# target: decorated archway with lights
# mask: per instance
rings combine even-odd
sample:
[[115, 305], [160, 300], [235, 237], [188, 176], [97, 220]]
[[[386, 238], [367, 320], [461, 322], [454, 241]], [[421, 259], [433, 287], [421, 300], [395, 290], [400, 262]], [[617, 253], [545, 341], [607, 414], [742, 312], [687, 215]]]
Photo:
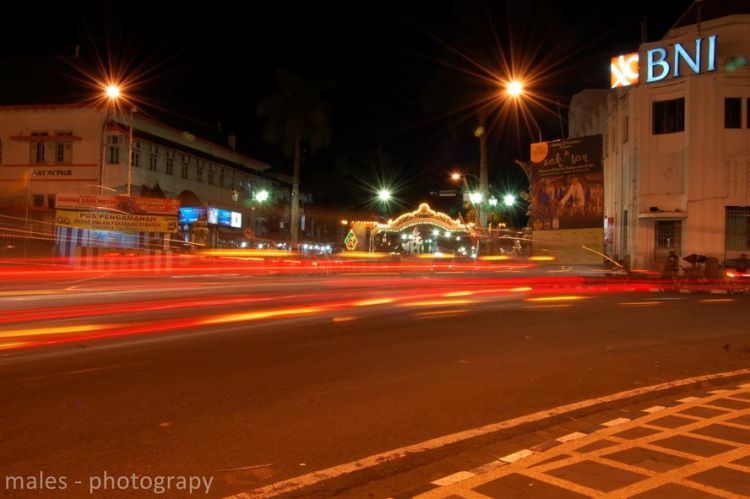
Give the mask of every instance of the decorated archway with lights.
[[372, 251], [405, 254], [419, 254], [438, 253], [457, 254], [469, 256], [474, 252], [474, 237], [473, 224], [466, 224], [458, 219], [453, 219], [447, 214], [434, 210], [426, 203], [421, 203], [417, 210], [403, 214], [385, 223], [371, 222], [355, 222], [361, 229], [354, 228], [355, 232], [367, 233], [367, 250]]

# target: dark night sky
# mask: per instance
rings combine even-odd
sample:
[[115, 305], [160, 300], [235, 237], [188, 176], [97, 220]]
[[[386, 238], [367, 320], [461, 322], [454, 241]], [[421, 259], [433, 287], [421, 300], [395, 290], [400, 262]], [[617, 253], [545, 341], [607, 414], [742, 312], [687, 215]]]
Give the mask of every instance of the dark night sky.
[[[446, 1], [317, 1], [301, 2], [277, 1], [205, 2], [196, 7], [168, 2], [16, 3], [7, 11], [0, 55], [8, 67], [14, 60], [72, 54], [78, 44], [86, 61], [104, 60], [138, 75], [147, 74], [131, 92], [152, 105], [151, 112], [190, 117], [237, 132], [239, 145], [245, 151], [273, 164], [276, 170], [289, 171], [290, 162], [260, 140], [260, 123], [256, 110], [259, 100], [273, 91], [275, 70], [283, 68], [334, 84], [325, 96], [333, 117], [331, 146], [304, 157], [303, 190], [312, 191], [320, 202], [343, 207], [363, 206], [370, 195], [364, 187], [382, 176], [400, 185], [399, 197], [408, 205], [447, 185], [446, 174], [455, 165], [477, 173], [478, 145], [472, 134], [476, 121], [471, 110], [456, 112], [492, 89], [465, 71], [479, 72], [478, 68], [454, 53], [454, 48], [495, 71], [501, 70], [496, 34], [504, 54], [538, 72], [542, 67], [555, 69], [539, 80], [532, 90], [553, 101], [559, 100], [564, 109], [572, 94], [584, 88], [607, 86], [609, 56], [638, 48], [641, 18], [648, 17], [648, 40], [659, 39], [689, 5], [691, 0], [610, 2], [567, 2], [466, 0]], [[490, 183], [513, 186], [522, 181], [511, 160], [528, 156], [529, 133], [511, 116], [490, 128]], [[537, 107], [530, 108], [549, 140], [561, 135], [554, 103], [550, 111]], [[70, 95], [59, 95], [66, 86], [53, 84], [47, 87], [36, 85], [34, 101], [69, 101]], [[1, 103], [23, 103], [24, 98], [5, 91]]]

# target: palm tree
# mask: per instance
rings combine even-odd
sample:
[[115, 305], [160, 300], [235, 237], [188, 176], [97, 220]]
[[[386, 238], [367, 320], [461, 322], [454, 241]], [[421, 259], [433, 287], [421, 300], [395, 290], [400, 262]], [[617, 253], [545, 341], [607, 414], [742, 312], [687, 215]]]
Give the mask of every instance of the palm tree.
[[263, 99], [258, 106], [258, 115], [265, 120], [263, 132], [263, 140], [271, 144], [281, 145], [286, 157], [293, 156], [293, 183], [291, 201], [291, 241], [295, 243], [299, 241], [299, 194], [301, 150], [304, 141], [312, 150], [329, 144], [330, 135], [328, 106], [320, 100], [321, 93], [330, 86], [326, 83], [307, 80], [300, 76], [281, 69], [276, 76], [277, 89], [273, 94]]

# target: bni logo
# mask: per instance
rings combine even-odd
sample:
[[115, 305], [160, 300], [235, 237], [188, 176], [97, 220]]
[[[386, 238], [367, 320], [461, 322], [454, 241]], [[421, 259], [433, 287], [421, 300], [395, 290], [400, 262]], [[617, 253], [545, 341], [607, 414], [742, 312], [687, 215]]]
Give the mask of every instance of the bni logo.
[[611, 79], [611, 88], [623, 87], [637, 84], [639, 80], [639, 55], [637, 52], [628, 54], [616, 56], [611, 58], [611, 65], [610, 69]]

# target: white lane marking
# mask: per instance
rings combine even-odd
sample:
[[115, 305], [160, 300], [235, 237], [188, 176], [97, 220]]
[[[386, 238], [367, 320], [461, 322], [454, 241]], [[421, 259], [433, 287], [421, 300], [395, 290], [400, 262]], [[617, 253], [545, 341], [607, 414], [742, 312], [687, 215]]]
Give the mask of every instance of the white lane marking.
[[411, 445], [372, 455], [350, 462], [301, 475], [264, 486], [248, 492], [240, 493], [227, 498], [244, 499], [255, 497], [270, 497], [287, 493], [313, 485], [329, 479], [370, 468], [415, 454], [431, 451], [452, 444], [499, 431], [508, 429], [598, 405], [609, 403], [652, 393], [707, 381], [750, 375], [750, 368], [736, 370], [692, 377], [624, 391], [613, 394], [581, 401], [503, 421], [435, 438]]
[[509, 464], [524, 458], [532, 455], [534, 452], [529, 449], [524, 449], [500, 458], [500, 460]]
[[556, 441], [563, 443], [575, 440], [587, 436], [587, 434], [580, 432], [574, 432], [569, 434], [568, 434], [556, 439]]
[[602, 426], [609, 427], [611, 427], [619, 425], [630, 422], [631, 420], [627, 418], [618, 418], [602, 423]]
[[685, 403], [689, 403], [695, 401], [700, 400], [699, 398], [694, 396], [690, 396], [682, 399], [679, 399], [676, 401], [684, 404]]
[[709, 391], [708, 393], [712, 394], [716, 394], [725, 393], [729, 392], [731, 390], [723, 389], [719, 389], [717, 390]]
[[431, 482], [431, 484], [439, 486], [447, 486], [472, 477], [476, 475], [471, 472], [465, 471], [461, 471]]
[[664, 406], [656, 405], [658, 406], [653, 406], [643, 410], [643, 412], [645, 412], [651, 414], [658, 412], [665, 409], [665, 406]]
[[508, 464], [499, 460], [495, 460], [473, 469], [472, 472], [476, 474], [482, 474], [506, 465]]

